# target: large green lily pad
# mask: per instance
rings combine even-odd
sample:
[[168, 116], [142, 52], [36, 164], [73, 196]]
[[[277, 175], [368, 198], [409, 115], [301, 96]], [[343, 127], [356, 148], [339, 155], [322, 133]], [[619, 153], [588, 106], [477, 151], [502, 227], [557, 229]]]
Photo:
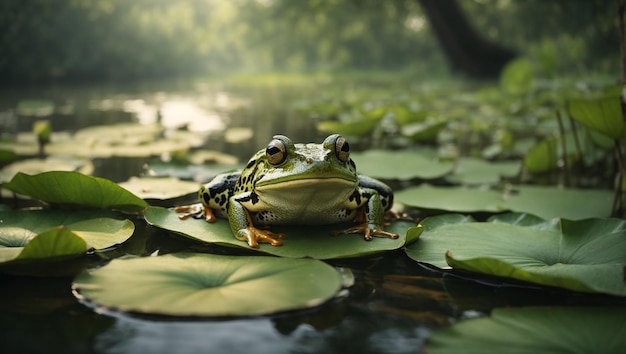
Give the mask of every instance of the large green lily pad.
[[417, 178], [428, 180], [442, 177], [451, 171], [454, 167], [453, 162], [446, 162], [438, 161], [437, 158], [427, 151], [413, 150], [400, 150], [396, 151], [388, 150], [370, 150], [363, 152], [357, 152], [351, 153], [351, 157], [355, 162], [358, 172], [371, 177], [385, 179], [396, 179], [403, 180]]
[[419, 240], [406, 248], [407, 255], [416, 261], [428, 263], [441, 268], [448, 267], [509, 278], [582, 292], [597, 293], [626, 296], [626, 283], [624, 279], [626, 263], [626, 221], [612, 218], [597, 218], [575, 221], [560, 219], [541, 221], [536, 217], [523, 214], [511, 214], [493, 218], [488, 222], [478, 223], [471, 219], [450, 214], [427, 218], [422, 223], [425, 229]]
[[16, 174], [4, 187], [17, 193], [41, 200], [51, 204], [63, 205], [73, 207], [79, 206], [104, 209], [112, 209], [132, 213], [139, 213], [148, 205], [145, 201], [111, 181], [102, 178], [87, 176], [77, 172], [61, 171], [52, 171], [33, 175], [21, 173]]
[[422, 185], [401, 190], [395, 193], [395, 200], [403, 204], [425, 209], [450, 212], [491, 212], [495, 213], [505, 211], [502, 206], [501, 193], [496, 191], [491, 190], [461, 187], [441, 187], [422, 184]]
[[219, 219], [214, 223], [208, 223], [202, 219], [194, 219], [180, 220], [176, 212], [164, 208], [150, 207], [145, 210], [145, 219], [151, 225], [171, 231], [197, 241], [216, 244], [224, 246], [242, 248], [283, 257], [296, 258], [308, 257], [318, 259], [327, 259], [357, 257], [398, 249], [415, 240], [421, 232], [421, 227], [409, 222], [393, 222], [391, 226], [385, 228], [386, 231], [396, 232], [401, 236], [397, 239], [392, 239], [375, 237], [372, 241], [365, 241], [362, 235], [354, 235], [344, 234], [336, 236], [331, 236], [330, 231], [345, 228], [347, 225], [272, 227], [272, 231], [286, 233], [287, 237], [279, 247], [266, 244], [261, 244], [255, 249], [249, 247], [247, 243], [235, 238], [226, 219]]
[[606, 190], [576, 189], [566, 189], [555, 187], [524, 185], [510, 185], [502, 192], [487, 189], [462, 187], [440, 187], [423, 184], [419, 186], [401, 190], [395, 193], [395, 200], [409, 206], [438, 211], [467, 213], [478, 212], [489, 212], [496, 213], [506, 211], [523, 212], [530, 213], [545, 218], [563, 217], [569, 219], [581, 219], [591, 217], [608, 217], [611, 213], [613, 192]]
[[525, 185], [512, 185], [508, 189], [503, 197], [503, 201], [502, 205], [504, 209], [520, 212], [531, 213], [546, 219], [558, 217], [570, 219], [581, 219], [593, 217], [607, 217], [611, 215], [611, 210], [614, 196], [614, 192], [609, 190], [587, 189], [567, 189], [556, 187]]
[[318, 306], [335, 296], [341, 288], [342, 282], [340, 275], [334, 268], [318, 260], [249, 256], [225, 256], [206, 254], [179, 253], [155, 257], [114, 260], [102, 268], [85, 271], [76, 278], [73, 285], [74, 293], [98, 305], [131, 312], [175, 316], [255, 316]]
[[453, 183], [468, 185], [495, 184], [499, 182], [502, 177], [514, 177], [519, 173], [521, 165], [519, 161], [491, 162], [476, 158], [467, 157], [459, 159], [452, 174], [446, 177], [447, 180]]
[[71, 258], [85, 253], [88, 248], [87, 244], [81, 237], [64, 227], [58, 227], [45, 231], [38, 235], [27, 232], [25, 229], [12, 229], [3, 227], [0, 231], [0, 265], [11, 263], [16, 263], [39, 262], [45, 260], [55, 260]]
[[167, 177], [132, 177], [125, 182], [120, 183], [119, 186], [144, 199], [150, 199], [163, 200], [175, 198], [189, 194], [196, 193], [200, 189], [200, 184], [196, 182], [184, 181], [177, 178]]
[[528, 307], [526, 308], [509, 308], [495, 309], [489, 317], [466, 320], [444, 329], [436, 331], [431, 335], [425, 347], [428, 353], [549, 353], [623, 353], [626, 348], [626, 328], [624, 320], [626, 316], [626, 307]]
[[108, 248], [125, 241], [131, 236], [134, 230], [134, 224], [128, 220], [121, 220], [111, 213], [79, 211], [75, 212], [54, 210], [34, 210], [32, 211], [0, 211], [0, 264], [10, 262], [16, 263], [37, 262], [77, 256], [83, 254], [91, 247], [98, 249]]

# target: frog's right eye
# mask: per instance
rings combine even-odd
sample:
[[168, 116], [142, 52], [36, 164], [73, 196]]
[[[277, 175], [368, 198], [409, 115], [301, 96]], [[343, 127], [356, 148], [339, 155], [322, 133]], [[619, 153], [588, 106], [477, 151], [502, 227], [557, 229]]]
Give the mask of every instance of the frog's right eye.
[[283, 163], [286, 159], [288, 154], [287, 153], [287, 149], [285, 144], [282, 140], [274, 139], [268, 145], [266, 149], [266, 158], [269, 163], [273, 165], [279, 165]]

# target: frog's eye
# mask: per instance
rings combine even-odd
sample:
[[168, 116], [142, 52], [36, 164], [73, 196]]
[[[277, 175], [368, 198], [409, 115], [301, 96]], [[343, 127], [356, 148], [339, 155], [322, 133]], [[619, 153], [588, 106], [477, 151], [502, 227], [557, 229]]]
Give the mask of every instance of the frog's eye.
[[285, 161], [287, 157], [287, 150], [286, 146], [284, 142], [278, 139], [273, 139], [268, 145], [266, 149], [266, 158], [269, 163], [273, 165], [279, 165]]
[[346, 140], [346, 139], [341, 136], [337, 136], [336, 140], [335, 141], [335, 153], [338, 159], [343, 162], [347, 162], [349, 159], [350, 152], [350, 148], [349, 144]]

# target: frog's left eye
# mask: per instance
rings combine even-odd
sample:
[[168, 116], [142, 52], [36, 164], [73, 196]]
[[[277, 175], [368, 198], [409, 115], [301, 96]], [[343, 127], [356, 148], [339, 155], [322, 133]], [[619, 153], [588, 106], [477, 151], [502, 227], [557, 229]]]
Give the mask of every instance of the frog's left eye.
[[347, 162], [349, 159], [350, 152], [350, 148], [349, 144], [346, 140], [346, 139], [341, 136], [337, 136], [337, 137], [335, 141], [335, 152], [338, 159], [343, 162]]
[[284, 142], [278, 139], [273, 139], [268, 145], [266, 149], [266, 158], [269, 163], [273, 165], [279, 165], [285, 161], [287, 157], [287, 150], [286, 146]]

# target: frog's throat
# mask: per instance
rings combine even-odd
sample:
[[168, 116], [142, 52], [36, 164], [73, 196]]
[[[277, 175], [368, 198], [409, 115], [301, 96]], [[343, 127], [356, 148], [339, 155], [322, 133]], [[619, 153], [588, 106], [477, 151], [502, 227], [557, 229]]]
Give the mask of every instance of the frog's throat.
[[256, 185], [255, 190], [258, 192], [269, 191], [279, 189], [283, 190], [288, 189], [295, 189], [324, 188], [329, 187], [342, 189], [345, 188], [347, 189], [354, 188], [358, 185], [358, 180], [352, 180], [341, 177], [316, 177], [312, 178], [304, 178], [291, 180], [287, 180], [278, 182], [274, 181], [273, 183], [261, 183]]

